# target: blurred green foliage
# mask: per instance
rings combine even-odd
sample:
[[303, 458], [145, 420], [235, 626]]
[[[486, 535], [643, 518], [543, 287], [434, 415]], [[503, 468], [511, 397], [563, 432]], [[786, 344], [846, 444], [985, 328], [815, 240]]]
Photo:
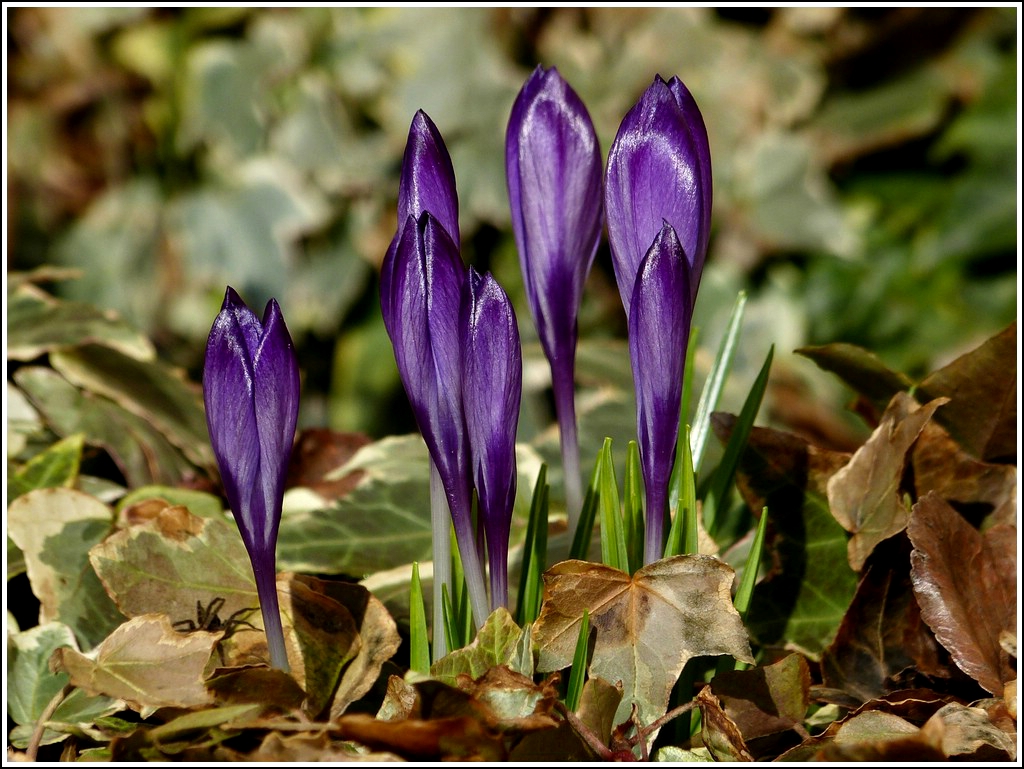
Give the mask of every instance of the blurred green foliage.
[[[276, 295], [296, 340], [305, 377], [302, 423], [383, 435], [412, 428], [377, 307], [376, 270], [394, 230], [398, 171], [409, 122], [418, 107], [429, 112], [447, 140], [458, 176], [465, 258], [496, 273], [519, 310], [527, 357], [522, 436], [555, 459], [542, 358], [530, 325], [508, 220], [503, 159], [504, 125], [517, 90], [535, 64], [556, 65], [589, 106], [606, 153], [619, 121], [655, 74], [679, 75], [695, 94], [708, 124], [715, 170], [714, 234], [697, 310], [701, 347], [713, 351], [738, 289], [752, 296], [732, 407], [737, 409], [770, 343], [783, 353], [805, 344], [851, 342], [871, 349], [895, 369], [918, 375], [992, 334], [1014, 318], [1016, 302], [1017, 9], [834, 8], [710, 9], [115, 8], [10, 9], [8, 67], [9, 272], [54, 265], [78, 269], [78, 278], [53, 282], [56, 295], [116, 312], [154, 341], [161, 357], [198, 376], [204, 340], [228, 283], [255, 306]], [[630, 435], [629, 372], [622, 345], [624, 322], [604, 246], [589, 283], [582, 316], [581, 382], [583, 455], [593, 456], [603, 435]], [[783, 355], [780, 370], [807, 371]], [[785, 421], [786, 405], [777, 402], [768, 413]], [[607, 424], [608, 402], [623, 414]]]

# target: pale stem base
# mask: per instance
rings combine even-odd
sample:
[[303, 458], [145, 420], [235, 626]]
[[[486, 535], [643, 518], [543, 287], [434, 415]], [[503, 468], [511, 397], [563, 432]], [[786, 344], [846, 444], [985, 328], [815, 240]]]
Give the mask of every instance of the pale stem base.
[[433, 617], [432, 632], [432, 661], [436, 662], [447, 654], [447, 650], [444, 630], [442, 588], [446, 585], [450, 596], [452, 592], [451, 555], [449, 532], [450, 526], [450, 516], [447, 499], [441, 478], [435, 464], [431, 461], [430, 485], [431, 501], [433, 575], [432, 582]]

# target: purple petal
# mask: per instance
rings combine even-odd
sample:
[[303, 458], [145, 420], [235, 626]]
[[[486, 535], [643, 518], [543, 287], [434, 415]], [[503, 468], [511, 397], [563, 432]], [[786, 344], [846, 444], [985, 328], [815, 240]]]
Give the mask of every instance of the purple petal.
[[539, 66], [527, 80], [514, 103], [506, 134], [506, 167], [513, 226], [530, 307], [542, 345], [550, 361], [568, 362], [570, 376], [576, 341], [576, 320], [585, 283], [600, 241], [602, 204], [600, 150], [592, 121], [581, 100], [554, 68], [546, 70]]
[[203, 379], [204, 401], [209, 435], [229, 504], [237, 519], [248, 547], [252, 540], [247, 536], [252, 530], [251, 516], [262, 518], [265, 513], [261, 494], [253, 497], [259, 483], [260, 463], [260, 445], [254, 398], [255, 381], [251, 353], [259, 344], [260, 322], [232, 289], [228, 287], [221, 310], [214, 321], [207, 343]]
[[459, 243], [458, 201], [454, 168], [443, 138], [435, 125], [426, 113], [419, 109], [413, 118], [404, 155], [399, 189], [398, 204], [399, 222], [404, 222], [409, 215], [417, 219], [425, 212], [430, 212], [440, 225], [451, 237], [454, 242]]
[[430, 212], [455, 243], [459, 243], [458, 199], [453, 165], [441, 134], [427, 114], [420, 109], [413, 118], [403, 159], [398, 198], [398, 216], [399, 228], [386, 253], [381, 272], [381, 291], [383, 315], [386, 328], [391, 333], [392, 316], [390, 312], [395, 251], [399, 237], [409, 216], [417, 221], [424, 212]]
[[507, 604], [507, 562], [509, 534], [516, 488], [515, 442], [521, 399], [522, 377], [522, 357], [516, 316], [507, 295], [489, 273], [482, 276], [470, 267], [468, 278], [463, 288], [460, 325], [464, 365], [464, 394], [463, 406], [469, 443], [473, 478], [476, 485], [491, 566], [492, 584], [492, 600], [496, 606]]
[[672, 226], [665, 222], [640, 265], [633, 291], [629, 322], [629, 344], [636, 392], [638, 437], [647, 498], [647, 540], [644, 561], [648, 563], [661, 557], [662, 533], [669, 481], [678, 433], [683, 372], [691, 321], [690, 286], [690, 268], [679, 240]]
[[[675, 228], [692, 271], [702, 267], [707, 245], [710, 208], [710, 164], [703, 120], [695, 121], [696, 106], [681, 84], [670, 86], [659, 75], [623, 120], [609, 153], [605, 192], [605, 200], [613, 264], [622, 300], [628, 316], [635, 277], [640, 262], [665, 220]], [[698, 277], [697, 272], [690, 288], [691, 303], [695, 295]]]
[[253, 369], [256, 386], [254, 392], [254, 409], [260, 448], [260, 488], [263, 493], [265, 517], [263, 524], [254, 526], [254, 536], [260, 536], [260, 544], [270, 552], [274, 550], [280, 518], [285, 481], [295, 433], [299, 404], [300, 378], [294, 347], [277, 302], [272, 298], [265, 309], [259, 344], [253, 355]]
[[393, 326], [389, 329], [400, 374], [419, 426], [444, 483], [456, 525], [468, 525], [470, 492], [468, 449], [462, 417], [462, 370], [458, 326], [460, 298], [465, 272], [457, 247], [449, 235], [431, 214], [425, 212], [417, 221], [409, 217], [397, 243], [392, 288]]
[[696, 102], [691, 93], [677, 76], [673, 76], [668, 84], [682, 112], [696, 149], [700, 174], [700, 182], [703, 218], [701, 224], [700, 237], [691, 262], [691, 274], [695, 279], [691, 285], [691, 292], [695, 298], [706, 255], [711, 225], [713, 190], [710, 145], [706, 126], [702, 115]]

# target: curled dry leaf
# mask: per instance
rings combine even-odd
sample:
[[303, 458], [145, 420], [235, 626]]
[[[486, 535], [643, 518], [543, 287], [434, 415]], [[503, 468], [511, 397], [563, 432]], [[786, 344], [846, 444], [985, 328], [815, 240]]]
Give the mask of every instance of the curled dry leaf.
[[639, 722], [646, 726], [665, 713], [671, 689], [687, 661], [696, 656], [728, 654], [747, 662], [752, 662], [746, 631], [732, 603], [730, 591], [734, 573], [728, 565], [711, 556], [683, 555], [655, 562], [637, 571], [633, 576], [607, 566], [576, 560], [561, 562], [545, 572], [544, 605], [534, 628], [534, 640], [539, 653], [538, 671], [555, 671], [571, 665], [584, 608], [590, 611], [590, 624], [597, 632], [590, 673], [612, 683], [622, 681], [624, 696], [615, 714], [616, 724], [628, 720], [634, 703], [638, 708]]
[[949, 652], [957, 666], [993, 694], [1002, 695], [1004, 683], [1017, 678], [1009, 657], [999, 644], [1002, 632], [1016, 627], [1017, 591], [1016, 528], [1001, 524], [981, 533], [968, 524], [960, 514], [932, 492], [915, 503], [908, 530], [914, 549], [911, 555], [911, 578], [922, 616], [940, 642]]
[[93, 694], [100, 694], [123, 700], [136, 710], [165, 707], [193, 707], [210, 703], [213, 699], [203, 683], [203, 673], [214, 647], [223, 634], [200, 631], [184, 634], [176, 632], [165, 615], [142, 615], [121, 625], [88, 656], [69, 648], [61, 648], [55, 653], [58, 664], [69, 674], [71, 683]]
[[697, 700], [700, 708], [702, 719], [701, 739], [712, 755], [718, 761], [743, 762], [753, 761], [753, 757], [747, 747], [739, 728], [725, 712], [718, 699], [712, 692], [710, 686], [706, 686], [698, 693]]
[[938, 407], [949, 401], [941, 397], [920, 408], [907, 393], [897, 393], [889, 404], [878, 427], [864, 445], [854, 454], [849, 463], [830, 478], [827, 485], [829, 506], [837, 521], [853, 535], [848, 544], [848, 559], [852, 568], [859, 572], [877, 544], [905, 529], [910, 512], [901, 495], [900, 484], [908, 452]]

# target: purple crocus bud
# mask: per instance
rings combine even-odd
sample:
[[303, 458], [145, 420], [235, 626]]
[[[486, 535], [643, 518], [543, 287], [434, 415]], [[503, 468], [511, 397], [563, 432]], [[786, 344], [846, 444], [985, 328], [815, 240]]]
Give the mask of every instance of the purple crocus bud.
[[248, 308], [233, 289], [228, 286], [222, 307], [212, 326], [206, 349], [203, 384], [208, 430], [227, 498], [252, 564], [273, 666], [287, 671], [288, 667], [276, 589], [276, 546], [286, 474], [295, 433], [300, 391], [299, 371], [293, 345], [277, 302], [273, 298], [267, 304], [262, 321]]
[[694, 302], [707, 249], [711, 218], [712, 186], [709, 142], [702, 116], [692, 96], [679, 79], [674, 77], [667, 83], [657, 75], [653, 83], [624, 118], [609, 152], [605, 191], [606, 214], [614, 269], [624, 307], [628, 317], [635, 278], [641, 260], [666, 221], [675, 229], [690, 267], [691, 281], [689, 299]]
[[[454, 242], [459, 244], [458, 201], [453, 164], [440, 132], [426, 113], [421, 110], [415, 114], [410, 129], [403, 160], [398, 197], [398, 229], [385, 256], [381, 274], [381, 298], [390, 297], [395, 250], [408, 217], [418, 220], [423, 213], [429, 211]], [[385, 300], [382, 304], [385, 325], [390, 335], [392, 319], [388, 311], [390, 303]]]
[[383, 315], [392, 317], [389, 331], [399, 372], [416, 419], [443, 484], [461, 553], [474, 614], [481, 623], [487, 615], [486, 590], [473, 532], [471, 502], [472, 491], [468, 440], [463, 417], [462, 355], [460, 348], [459, 318], [462, 288], [467, 275], [458, 250], [450, 235], [429, 211], [417, 217], [408, 216], [396, 243], [389, 295], [382, 294]]
[[687, 298], [691, 290], [690, 267], [681, 244], [672, 226], [666, 221], [640, 264], [632, 292], [629, 321], [629, 344], [637, 401], [638, 438], [646, 495], [646, 521], [645, 564], [662, 558], [664, 521], [667, 511], [668, 488], [678, 434], [683, 371], [693, 309]]
[[508, 297], [489, 272], [482, 276], [470, 266], [468, 278], [463, 288], [459, 323], [463, 356], [463, 408], [468, 435], [473, 476], [478, 495], [480, 516], [485, 534], [490, 569], [492, 610], [508, 603], [507, 564], [509, 536], [516, 490], [515, 440], [520, 409], [522, 382], [522, 356], [516, 316]]
[[556, 411], [559, 422], [570, 526], [573, 530], [582, 504], [574, 400], [574, 366], [577, 337], [577, 318], [586, 279], [593, 262], [601, 234], [602, 216], [600, 149], [592, 121], [581, 100], [554, 68], [546, 70], [538, 66], [523, 86], [513, 106], [506, 134], [506, 168], [513, 227], [529, 304], [544, 352], [550, 363]]

